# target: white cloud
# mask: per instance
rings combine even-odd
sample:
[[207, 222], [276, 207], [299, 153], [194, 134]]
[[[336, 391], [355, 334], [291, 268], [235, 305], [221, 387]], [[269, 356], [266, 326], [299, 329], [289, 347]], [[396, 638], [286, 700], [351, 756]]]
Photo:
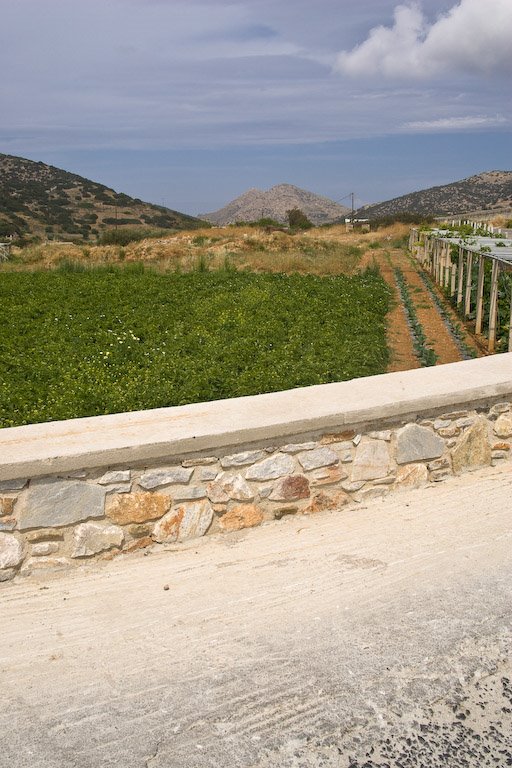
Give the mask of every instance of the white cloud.
[[482, 75], [512, 73], [512, 0], [462, 0], [430, 25], [418, 2], [396, 6], [394, 14], [394, 23], [392, 27], [379, 26], [371, 30], [366, 40], [350, 51], [343, 51], [338, 55], [335, 68], [341, 72], [352, 75], [383, 75], [387, 77], [424, 78], [455, 72]]
[[438, 131], [451, 131], [472, 130], [480, 128], [489, 128], [505, 124], [508, 122], [503, 116], [497, 115], [493, 117], [485, 116], [467, 116], [442, 118], [434, 120], [417, 121], [409, 122], [404, 124], [403, 129], [423, 132]]

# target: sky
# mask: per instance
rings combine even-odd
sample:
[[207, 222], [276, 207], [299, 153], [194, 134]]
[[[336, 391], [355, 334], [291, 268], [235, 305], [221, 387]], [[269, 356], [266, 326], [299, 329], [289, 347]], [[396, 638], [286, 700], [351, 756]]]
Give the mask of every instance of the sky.
[[251, 187], [265, 188], [288, 182], [346, 204], [348, 193], [355, 192], [357, 204], [380, 201], [423, 188], [447, 183], [487, 170], [512, 170], [512, 0], [238, 0], [0, 0], [0, 152], [50, 163], [136, 197], [194, 215], [218, 209]]

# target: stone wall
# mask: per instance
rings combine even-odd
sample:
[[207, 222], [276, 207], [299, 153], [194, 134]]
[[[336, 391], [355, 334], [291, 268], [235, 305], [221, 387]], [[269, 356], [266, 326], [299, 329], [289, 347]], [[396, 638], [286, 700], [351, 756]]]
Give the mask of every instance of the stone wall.
[[195, 537], [253, 527], [291, 515], [310, 515], [325, 510], [342, 510], [348, 505], [356, 505], [404, 488], [419, 488], [475, 468], [510, 461], [512, 436], [512, 381], [510, 399], [469, 407], [439, 413], [439, 404], [433, 401], [431, 414], [424, 412], [407, 420], [398, 418], [392, 423], [388, 409], [380, 424], [374, 421], [369, 430], [342, 427], [326, 430], [305, 440], [261, 441], [242, 450], [187, 453], [179, 459], [170, 452], [165, 461], [137, 461], [136, 451], [131, 462], [0, 481], [0, 582], [42, 570], [65, 568], [93, 558], [104, 559], [159, 544], [182, 542]]

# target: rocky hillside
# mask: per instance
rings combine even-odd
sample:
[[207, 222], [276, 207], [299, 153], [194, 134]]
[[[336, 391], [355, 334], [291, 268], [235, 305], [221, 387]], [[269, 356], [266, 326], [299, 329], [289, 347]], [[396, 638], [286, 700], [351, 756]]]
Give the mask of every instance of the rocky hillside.
[[409, 194], [380, 203], [363, 207], [358, 211], [358, 215], [373, 219], [408, 214], [423, 216], [459, 215], [474, 212], [512, 210], [512, 171], [489, 171], [447, 185], [434, 187]]
[[108, 229], [119, 227], [146, 227], [150, 228], [187, 229], [200, 226], [201, 222], [193, 217], [162, 207], [153, 205], [117, 192], [103, 185], [46, 164], [0, 153], [0, 236], [12, 234], [27, 234], [58, 238], [90, 239]]
[[280, 184], [266, 191], [254, 188], [249, 190], [221, 209], [212, 213], [200, 214], [201, 218], [218, 225], [256, 221], [262, 218], [270, 218], [283, 223], [287, 221], [287, 211], [298, 207], [308, 218], [312, 223], [319, 225], [340, 220], [348, 213], [349, 209], [327, 198], [323, 197], [289, 184]]

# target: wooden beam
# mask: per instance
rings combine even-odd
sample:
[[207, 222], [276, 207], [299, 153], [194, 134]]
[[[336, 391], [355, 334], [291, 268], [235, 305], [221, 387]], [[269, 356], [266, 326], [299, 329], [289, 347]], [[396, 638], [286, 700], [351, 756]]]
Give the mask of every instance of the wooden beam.
[[482, 332], [483, 308], [484, 277], [485, 279], [485, 257], [480, 254], [479, 259], [476, 304], [476, 318], [475, 333], [479, 336]]
[[488, 349], [491, 354], [495, 349], [496, 337], [497, 315], [498, 280], [499, 274], [499, 263], [497, 260], [493, 260], [492, 266], [491, 283], [491, 288], [489, 314], [489, 326]]
[[462, 302], [463, 292], [464, 263], [464, 251], [462, 246], [459, 246], [458, 272], [457, 302], [457, 306], [460, 306]]
[[471, 309], [471, 300], [472, 278], [472, 258], [473, 254], [468, 251], [467, 258], [466, 286], [465, 295], [465, 299], [464, 316], [467, 317], [469, 316]]

